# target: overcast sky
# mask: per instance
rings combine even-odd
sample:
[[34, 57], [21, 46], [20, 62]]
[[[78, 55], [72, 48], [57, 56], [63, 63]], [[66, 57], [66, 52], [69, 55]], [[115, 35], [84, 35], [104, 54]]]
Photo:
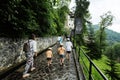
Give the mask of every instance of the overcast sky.
[[[91, 21], [92, 21], [93, 24], [98, 24], [100, 21], [100, 16], [109, 11], [111, 11], [112, 15], [115, 17], [113, 21], [113, 25], [107, 28], [114, 30], [113, 31], [119, 32], [120, 34], [120, 8], [119, 10], [120, 6], [120, 0], [89, 0], [90, 2], [89, 10], [92, 17]], [[74, 6], [76, 4], [74, 3], [75, 1], [76, 0], [72, 0], [72, 4], [71, 2], [70, 7]]]

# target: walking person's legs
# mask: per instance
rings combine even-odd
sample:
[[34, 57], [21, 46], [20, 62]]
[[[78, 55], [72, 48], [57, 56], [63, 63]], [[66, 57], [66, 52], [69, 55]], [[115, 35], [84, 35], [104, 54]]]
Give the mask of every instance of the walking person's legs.
[[67, 54], [67, 58], [69, 61], [70, 58], [70, 54], [68, 52]]
[[34, 58], [32, 56], [31, 61], [31, 71], [35, 70], [34, 63]]
[[28, 72], [30, 68], [31, 64], [32, 63], [28, 60], [25, 67], [25, 71], [23, 73], [23, 78], [30, 76], [30, 74]]
[[64, 63], [64, 55], [61, 55], [60, 58], [60, 65], [63, 65]]
[[52, 58], [49, 62], [50, 66], [52, 63]]
[[70, 55], [71, 51], [67, 51], [66, 57], [69, 61], [70, 59]]
[[66, 57], [68, 60], [68, 53], [66, 53]]
[[62, 58], [62, 66], [64, 63], [64, 58]]
[[27, 63], [26, 61], [25, 71], [23, 73], [23, 78], [30, 76], [30, 74], [28, 72], [31, 67], [31, 71], [32, 71], [36, 68], [33, 67], [34, 62], [33, 64], [34, 61], [33, 56], [29, 55], [28, 54]]
[[50, 66], [52, 62], [52, 58], [47, 58], [47, 66], [49, 67]]

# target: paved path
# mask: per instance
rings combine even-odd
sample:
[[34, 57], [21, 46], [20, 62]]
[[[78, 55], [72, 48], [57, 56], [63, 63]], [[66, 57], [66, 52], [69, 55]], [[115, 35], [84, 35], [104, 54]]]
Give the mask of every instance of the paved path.
[[23, 66], [17, 70], [10, 74], [10, 75], [3, 79], [1, 80], [78, 80], [76, 70], [74, 61], [73, 56], [73, 54], [71, 54], [71, 58], [69, 62], [66, 58], [65, 60], [65, 64], [64, 66], [60, 66], [59, 61], [59, 57], [56, 51], [57, 51], [57, 47], [56, 44], [53, 48], [53, 60], [52, 64], [50, 68], [47, 67], [47, 61], [45, 55], [45, 53], [40, 54], [35, 60], [35, 62], [36, 70], [32, 72], [29, 73], [31, 74], [30, 77], [24, 79], [22, 78], [22, 74], [24, 70], [24, 66]]

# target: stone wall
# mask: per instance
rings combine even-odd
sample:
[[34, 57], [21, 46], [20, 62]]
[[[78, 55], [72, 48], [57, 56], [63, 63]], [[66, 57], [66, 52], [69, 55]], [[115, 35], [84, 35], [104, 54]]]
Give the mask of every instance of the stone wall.
[[[19, 40], [21, 39], [15, 40], [13, 41], [12, 39], [4, 38], [0, 38], [0, 70], [6, 69], [7, 68], [13, 65], [14, 64], [18, 63], [26, 59], [24, 52], [22, 51], [23, 45], [24, 42], [28, 40]], [[51, 37], [47, 38], [49, 37], [46, 37], [42, 38], [38, 38], [36, 39], [37, 43], [38, 52], [39, 51], [41, 51], [45, 49], [51, 45], [55, 43], [56, 43], [57, 39], [57, 37]]]

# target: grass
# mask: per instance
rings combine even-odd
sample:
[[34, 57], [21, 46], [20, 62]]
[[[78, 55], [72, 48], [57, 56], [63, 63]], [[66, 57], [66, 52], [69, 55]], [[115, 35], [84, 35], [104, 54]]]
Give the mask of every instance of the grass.
[[106, 69], [110, 69], [110, 68], [107, 64], [106, 66], [106, 61], [109, 59], [104, 55], [102, 55], [102, 58], [98, 60], [94, 60], [92, 61], [96, 64], [94, 65], [98, 65], [96, 66], [104, 73], [105, 73], [104, 70]]
[[[93, 60], [94, 64], [102, 71], [104, 75], [108, 78], [108, 75], [105, 75], [105, 71], [103, 70], [110, 69], [110, 68], [106, 63], [108, 59], [105, 55], [102, 55], [102, 58], [98, 60]], [[98, 72], [96, 71], [94, 67], [92, 67], [92, 74], [95, 80], [102, 80], [102, 78]], [[81, 60], [80, 59], [81, 65], [84, 65], [83, 61], [85, 62], [87, 68], [89, 69], [89, 62], [86, 57], [82, 54], [81, 53], [81, 58], [84, 60]], [[118, 71], [120, 74], [120, 63], [116, 64], [118, 65]], [[87, 79], [88, 79], [88, 75], [89, 76], [87, 72], [86, 74], [86, 70], [82, 71], [85, 73]]]
[[[106, 73], [105, 75], [105, 71], [106, 69], [110, 70], [112, 68], [110, 67], [106, 64], [108, 60], [107, 56], [103, 55], [102, 55], [101, 59], [95, 60], [93, 60], [93, 62], [99, 69], [108, 79], [109, 80], [110, 80], [108, 75]], [[89, 78], [89, 70], [90, 62], [89, 61], [83, 53], [83, 52], [86, 53], [86, 50], [80, 50], [80, 63], [83, 69], [83, 71], [86, 77], [86, 80], [90, 79]], [[94, 80], [103, 80], [103, 79], [96, 69], [92, 66], [92, 74], [91, 74], [94, 78]], [[119, 75], [120, 73], [120, 63], [117, 63], [117, 67], [119, 67], [117, 69]], [[77, 50], [78, 50], [78, 49], [77, 48]], [[84, 66], [84, 64], [85, 64], [85, 65]], [[86, 70], [86, 68], [87, 68], [87, 69]]]
[[[93, 60], [93, 61], [104, 74], [105, 74], [105, 71], [103, 71], [107, 69], [111, 69], [107, 64], [106, 66], [106, 61], [109, 59], [104, 55], [102, 55], [102, 58], [98, 60]], [[119, 70], [117, 70], [120, 75], [120, 63], [117, 63], [118, 68], [117, 69]], [[107, 75], [106, 75], [107, 77], [109, 76]]]
[[[93, 60], [93, 61], [95, 64], [100, 70], [100, 72], [101, 70], [103, 74], [108, 78], [108, 75], [105, 74], [105, 70], [107, 69], [111, 69], [110, 68], [106, 63], [106, 62], [108, 59], [106, 56], [102, 55], [102, 58], [98, 60]], [[97, 73], [94, 71], [92, 71], [96, 73], [93, 74], [95, 74]]]

